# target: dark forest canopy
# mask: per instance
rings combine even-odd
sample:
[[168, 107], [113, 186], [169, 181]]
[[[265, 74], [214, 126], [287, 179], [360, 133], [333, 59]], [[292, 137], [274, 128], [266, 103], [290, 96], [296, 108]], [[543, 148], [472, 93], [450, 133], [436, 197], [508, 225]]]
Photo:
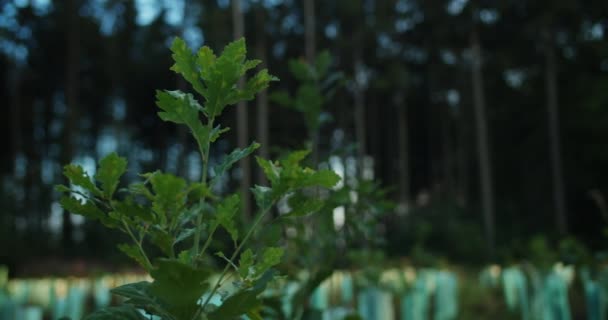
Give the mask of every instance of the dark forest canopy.
[[[477, 261], [484, 249], [482, 237], [492, 236], [503, 259], [518, 256], [532, 234], [545, 234], [553, 240], [570, 234], [596, 249], [602, 246], [605, 222], [591, 192], [608, 193], [608, 1], [505, 1], [341, 0], [315, 2], [312, 55], [325, 49], [334, 57], [332, 69], [345, 73], [344, 83], [327, 105], [327, 121], [320, 131], [319, 152], [340, 154], [345, 165], [366, 158], [375, 179], [391, 190], [391, 198], [400, 204], [385, 220], [387, 248], [392, 255], [408, 255], [416, 244], [422, 244], [431, 251], [459, 261]], [[182, 36], [192, 48], [207, 45], [217, 50], [233, 39], [231, 1], [14, 0], [0, 3], [0, 96], [6, 108], [0, 123], [4, 144], [0, 162], [1, 192], [0, 201], [0, 263], [17, 263], [29, 256], [83, 255], [87, 252], [106, 252], [113, 245], [99, 240], [100, 228], [63, 214], [52, 185], [62, 182], [61, 165], [74, 161], [93, 171], [98, 158], [115, 151], [129, 158], [129, 174], [160, 168], [198, 179], [201, 164], [193, 151], [195, 147], [185, 133], [161, 122], [155, 115], [154, 90], [186, 87], [172, 71], [168, 47], [174, 36]], [[287, 68], [289, 59], [309, 59], [305, 43], [307, 13], [301, 0], [242, 0], [244, 34], [251, 56], [267, 61], [268, 70], [282, 80], [268, 91], [295, 90], [297, 83]], [[248, 103], [248, 139], [260, 141], [260, 115], [268, 120], [268, 152], [274, 156], [286, 148], [305, 147], [306, 125], [298, 113], [279, 106], [271, 99], [266, 110], [259, 102]], [[222, 120], [234, 129], [219, 146], [227, 151], [237, 144], [236, 111], [229, 111]], [[242, 171], [236, 170], [225, 182], [225, 189], [237, 188]], [[492, 206], [495, 234], [488, 230], [488, 205]], [[479, 140], [480, 121], [484, 121], [486, 142]], [[480, 145], [486, 146], [486, 165], [480, 152]], [[486, 115], [479, 119], [480, 101]], [[487, 165], [487, 181], [480, 169]], [[250, 179], [257, 181], [255, 170]]]

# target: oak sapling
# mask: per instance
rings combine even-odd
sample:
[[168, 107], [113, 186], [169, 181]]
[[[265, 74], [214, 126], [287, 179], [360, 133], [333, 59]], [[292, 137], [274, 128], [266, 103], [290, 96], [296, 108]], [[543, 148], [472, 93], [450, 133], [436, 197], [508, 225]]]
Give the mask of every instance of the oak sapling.
[[[298, 190], [309, 188], [331, 188], [341, 179], [331, 170], [315, 170], [299, 165], [309, 152], [297, 151], [277, 161], [256, 158], [271, 186], [253, 186], [251, 190], [257, 203], [257, 212], [251, 226], [245, 230], [238, 229], [241, 196], [214, 194], [214, 184], [238, 161], [252, 154], [260, 145], [254, 142], [244, 149], [236, 149], [225, 156], [220, 164], [210, 167], [209, 160], [210, 147], [228, 129], [215, 122], [226, 107], [242, 100], [251, 100], [259, 92], [278, 79], [270, 75], [266, 69], [260, 71], [246, 81], [242, 88], [236, 85], [240, 78], [259, 64], [260, 60], [247, 60], [245, 40], [241, 39], [227, 45], [220, 56], [216, 56], [210, 48], [204, 46], [194, 54], [182, 39], [176, 38], [171, 47], [174, 64], [171, 69], [182, 76], [203, 99], [201, 104], [192, 93], [165, 90], [156, 92], [156, 103], [160, 110], [157, 115], [164, 121], [187, 126], [196, 141], [202, 161], [202, 176], [199, 182], [189, 182], [181, 177], [159, 171], [140, 174], [142, 181], [134, 183], [123, 189], [119, 188], [120, 179], [127, 169], [127, 161], [113, 152], [100, 160], [96, 174], [90, 177], [80, 165], [70, 164], [64, 167], [64, 174], [70, 181], [70, 186], [60, 185], [55, 188], [64, 194], [59, 202], [66, 210], [100, 222], [106, 227], [123, 231], [132, 242], [119, 245], [119, 249], [138, 263], [149, 273], [153, 280], [127, 284], [113, 289], [114, 294], [125, 298], [123, 305], [97, 310], [85, 319], [146, 319], [153, 315], [167, 320], [234, 319], [246, 314], [251, 319], [261, 319], [262, 300], [257, 297], [278, 274], [273, 268], [281, 261], [284, 251], [283, 247], [267, 246], [255, 251], [246, 247], [249, 239], [277, 201]], [[212, 253], [225, 260], [225, 265], [219, 272], [205, 264], [213, 243], [219, 240], [213, 236], [220, 227], [229, 234], [234, 246], [230, 254], [223, 252]], [[212, 303], [212, 297], [216, 296], [230, 277], [235, 288], [224, 294], [221, 304]], [[157, 247], [160, 256], [150, 256], [150, 245]], [[303, 205], [312, 199], [301, 198]]]

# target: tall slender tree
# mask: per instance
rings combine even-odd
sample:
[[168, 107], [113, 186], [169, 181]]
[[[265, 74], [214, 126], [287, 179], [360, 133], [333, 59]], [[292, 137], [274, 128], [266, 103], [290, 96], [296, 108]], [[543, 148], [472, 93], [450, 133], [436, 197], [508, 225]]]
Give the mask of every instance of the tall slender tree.
[[[65, 63], [65, 84], [64, 91], [65, 95], [66, 109], [63, 130], [63, 140], [61, 160], [62, 163], [71, 163], [74, 152], [74, 147], [75, 143], [74, 138], [77, 128], [79, 92], [80, 50], [80, 35], [78, 23], [78, 13], [80, 6], [80, 0], [66, 0], [65, 12], [67, 25], [66, 36], [66, 43], [67, 51]], [[67, 251], [72, 247], [73, 235], [73, 226], [70, 213], [64, 209], [62, 220], [62, 248]]]
[[480, 192], [485, 233], [490, 254], [494, 254], [495, 242], [495, 224], [493, 183], [492, 174], [492, 169], [490, 157], [489, 137], [486, 112], [486, 100], [484, 90], [482, 68], [483, 57], [479, 37], [478, 28], [475, 20], [478, 12], [474, 9], [474, 20], [470, 35], [470, 42], [472, 58], [472, 77], [473, 101], [477, 138], [478, 160], [479, 166]]
[[[259, 153], [262, 158], [269, 159], [269, 137], [268, 114], [268, 99], [267, 90], [263, 90], [258, 95], [256, 100], [257, 112], [257, 138], [261, 145], [260, 148]], [[263, 69], [267, 68], [266, 59], [266, 45], [265, 10], [263, 4], [261, 3], [255, 8], [255, 19], [257, 32], [256, 37], [255, 53], [257, 58], [263, 62], [259, 65], [259, 69]], [[265, 173], [261, 169], [257, 171], [257, 183], [263, 185], [266, 180]]]
[[550, 145], [550, 153], [551, 171], [553, 183], [553, 201], [555, 210], [556, 225], [558, 232], [562, 235], [566, 234], [568, 230], [567, 226], [564, 179], [563, 180], [562, 165], [561, 144], [559, 132], [558, 88], [557, 87], [557, 64], [555, 42], [554, 38], [555, 32], [552, 31], [551, 27], [546, 27], [543, 33], [544, 38], [545, 74], [545, 84], [547, 107], [548, 134]]
[[[247, 158], [240, 160], [239, 165], [241, 173], [240, 188], [242, 208], [246, 220], [251, 211], [251, 202], [249, 194], [249, 187], [251, 184], [251, 167], [250, 162]], [[237, 104], [237, 146], [240, 148], [246, 148], [249, 140], [249, 132], [247, 103], [242, 101]], [[232, 0], [233, 39], [238, 39], [244, 36], [244, 17], [242, 9], [242, 0]], [[243, 79], [240, 79], [238, 84], [241, 88], [244, 84]]]

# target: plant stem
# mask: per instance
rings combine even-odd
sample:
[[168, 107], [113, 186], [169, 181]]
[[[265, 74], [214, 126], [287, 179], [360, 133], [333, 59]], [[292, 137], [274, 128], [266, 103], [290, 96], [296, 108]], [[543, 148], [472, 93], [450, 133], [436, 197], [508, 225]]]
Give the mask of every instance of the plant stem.
[[[208, 136], [205, 143], [206, 153], [205, 150], [200, 150], [202, 158], [203, 163], [202, 164], [203, 168], [201, 182], [206, 185], [207, 179], [208, 163], [209, 159], [210, 147], [210, 142], [212, 131], [213, 131], [214, 117], [208, 119], [208, 124], [209, 131]], [[196, 226], [196, 231], [194, 236], [193, 253], [195, 256], [199, 254], [200, 235], [202, 231], [202, 218], [204, 207], [205, 199], [205, 195], [203, 194], [200, 201], [201, 212], [197, 215]], [[211, 238], [211, 234], [207, 241], [208, 243]], [[208, 245], [206, 243], [205, 247]]]
[[204, 255], [204, 254], [206, 250], [210, 244], [212, 240], [214, 234], [219, 224], [216, 223], [214, 227], [212, 229], [200, 252], [200, 253], [197, 254], [197, 258]]
[[143, 249], [141, 241], [138, 241], [127, 224], [124, 219], [121, 219], [121, 223], [122, 222], [126, 232], [127, 232], [133, 241], [137, 246], [142, 256], [145, 260], [146, 268], [149, 272], [152, 268], [152, 265], [144, 250]]
[[[236, 257], [239, 253], [254, 231], [263, 219], [270, 210], [274, 204], [275, 200], [273, 200], [271, 204], [263, 211], [259, 214], [252, 226], [249, 230], [232, 255], [229, 260], [234, 261]], [[203, 310], [217, 290], [218, 290], [223, 280], [231, 266], [231, 264], [227, 264], [220, 275], [220, 276], [214, 287], [205, 301], [202, 306], [201, 305], [195, 314], [193, 319], [197, 319], [196, 318], [202, 309]]]

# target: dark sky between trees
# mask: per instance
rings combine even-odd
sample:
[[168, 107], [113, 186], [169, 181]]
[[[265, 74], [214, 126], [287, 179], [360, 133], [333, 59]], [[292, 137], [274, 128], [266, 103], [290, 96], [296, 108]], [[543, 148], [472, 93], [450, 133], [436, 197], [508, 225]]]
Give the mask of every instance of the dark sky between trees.
[[[605, 222], [591, 192], [608, 193], [608, 1], [503, 1], [341, 0], [335, 1], [243, 0], [241, 4], [243, 29], [251, 56], [264, 60], [271, 73], [282, 79], [268, 90], [294, 90], [298, 83], [288, 72], [288, 59], [306, 59], [326, 48], [334, 58], [333, 70], [345, 73], [345, 82], [326, 106], [329, 122], [322, 128], [319, 149], [323, 155], [338, 151], [346, 165], [362, 156], [373, 164], [373, 177], [390, 189], [391, 198], [400, 204], [385, 220], [388, 253], [407, 256], [416, 243], [422, 243], [428, 250], [458, 261], [472, 261], [484, 250], [482, 238], [510, 257], [534, 234], [545, 234], [552, 240], [571, 234], [595, 249], [603, 248]], [[200, 164], [188, 135], [158, 120], [153, 96], [156, 89], [189, 89], [169, 68], [171, 63], [168, 47], [174, 36], [182, 36], [192, 48], [208, 45], [217, 51], [234, 38], [235, 16], [231, 1], [14, 0], [0, 2], [0, 96], [5, 112], [0, 122], [4, 144], [0, 162], [0, 263], [18, 263], [32, 256], [76, 256], [94, 252], [108, 252], [113, 243], [101, 240], [102, 229], [64, 214], [52, 186], [62, 182], [61, 165], [74, 161], [93, 171], [98, 158], [114, 150], [129, 159], [128, 179], [136, 179], [135, 173], [160, 169], [180, 173], [195, 181], [200, 175]], [[274, 158], [282, 148], [302, 148], [307, 138], [301, 116], [271, 102], [250, 101], [246, 118], [248, 140], [267, 140], [267, 153]], [[233, 107], [223, 119], [232, 129], [217, 151], [226, 151], [237, 145], [237, 129], [243, 128]], [[237, 189], [243, 170], [237, 168], [225, 182], [225, 190]], [[259, 129], [264, 118], [268, 124], [267, 139]], [[251, 162], [250, 180], [257, 182], [256, 166]]]

